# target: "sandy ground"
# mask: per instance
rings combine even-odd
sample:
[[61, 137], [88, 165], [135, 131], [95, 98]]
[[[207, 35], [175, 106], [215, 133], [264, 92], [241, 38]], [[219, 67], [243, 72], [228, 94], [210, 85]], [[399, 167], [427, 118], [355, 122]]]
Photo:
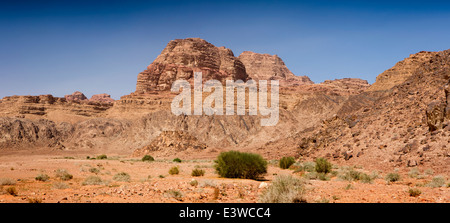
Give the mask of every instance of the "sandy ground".
[[[249, 203], [258, 202], [260, 196], [265, 189], [264, 184], [269, 185], [276, 175], [290, 174], [303, 179], [306, 172], [295, 172], [291, 169], [285, 170], [279, 168], [274, 161], [269, 163], [268, 172], [261, 181], [242, 179], [231, 179], [221, 178], [215, 173], [213, 159], [194, 159], [184, 160], [180, 163], [173, 162], [172, 159], [157, 159], [152, 162], [144, 162], [137, 158], [132, 158], [122, 154], [107, 154], [108, 159], [100, 160], [87, 159], [86, 156], [95, 157], [100, 154], [81, 152], [48, 151], [44, 152], [14, 151], [1, 151], [0, 156], [0, 182], [9, 179], [15, 181], [15, 185], [0, 185], [0, 203], [27, 203], [34, 200], [44, 203], [121, 203], [136, 202], [143, 203], [178, 202], [199, 203], [204, 202], [233, 203]], [[307, 180], [305, 198], [308, 203], [322, 202], [339, 203], [374, 203], [381, 202], [418, 203], [429, 202], [450, 203], [450, 188], [447, 186], [435, 188], [425, 186], [435, 176], [430, 174], [418, 179], [408, 177], [408, 173], [399, 172], [402, 178], [399, 182], [387, 184], [384, 178], [386, 173], [380, 172], [379, 177], [369, 184], [360, 182], [342, 180], [335, 176], [328, 181], [314, 180]], [[55, 176], [57, 169], [66, 169], [74, 178], [63, 182]], [[102, 180], [101, 185], [82, 185], [88, 176], [99, 176]], [[121, 182], [113, 179], [116, 174], [124, 171], [130, 175], [130, 182]], [[191, 172], [193, 168], [205, 169], [205, 176], [192, 177]], [[422, 192], [418, 197], [411, 197], [408, 191], [411, 188], [417, 188]], [[50, 179], [44, 182], [34, 179], [41, 173], [49, 175]], [[175, 166], [179, 168], [179, 174], [169, 175], [169, 169]], [[6, 191], [13, 186], [18, 194], [13, 196]], [[446, 176], [446, 185], [448, 185], [448, 176]], [[197, 184], [191, 182], [195, 180]]]

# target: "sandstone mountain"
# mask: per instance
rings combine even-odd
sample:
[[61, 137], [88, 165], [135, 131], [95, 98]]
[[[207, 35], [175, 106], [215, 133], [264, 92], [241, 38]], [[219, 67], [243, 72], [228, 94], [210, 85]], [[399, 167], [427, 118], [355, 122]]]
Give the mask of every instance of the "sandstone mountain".
[[176, 79], [184, 79], [189, 80], [193, 78], [193, 73], [197, 71], [202, 71], [204, 80], [213, 79], [223, 81], [227, 79], [238, 80], [238, 79], [246, 81], [248, 76], [242, 63], [236, 58], [231, 50], [224, 47], [217, 47], [206, 41], [199, 38], [189, 38], [170, 41], [166, 47], [147, 69], [139, 74], [136, 89], [136, 93], [144, 93], [156, 90], [168, 90]]
[[279, 80], [283, 81], [282, 84], [286, 81], [295, 82], [295, 84], [314, 84], [307, 76], [295, 76], [286, 66], [282, 59], [276, 55], [262, 54], [256, 53], [249, 51], [245, 51], [239, 55], [238, 59], [244, 64], [249, 77], [255, 80]]
[[65, 95], [65, 97], [66, 101], [80, 101], [87, 100], [87, 97], [82, 93], [78, 91], [75, 92], [70, 95]]

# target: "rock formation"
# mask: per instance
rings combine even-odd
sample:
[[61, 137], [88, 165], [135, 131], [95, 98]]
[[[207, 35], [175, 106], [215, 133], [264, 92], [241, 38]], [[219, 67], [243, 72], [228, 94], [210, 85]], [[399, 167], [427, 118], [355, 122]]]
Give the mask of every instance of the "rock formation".
[[70, 95], [65, 95], [65, 99], [68, 101], [82, 101], [87, 100], [87, 97], [82, 93], [78, 91], [75, 92]]
[[111, 98], [112, 97], [108, 94], [105, 93], [101, 94], [97, 94], [92, 96], [92, 97], [88, 100], [92, 102], [107, 103], [113, 103], [115, 100]]
[[249, 77], [255, 80], [278, 80], [295, 82], [297, 84], [314, 84], [307, 76], [295, 76], [286, 66], [282, 59], [276, 55], [262, 54], [256, 53], [249, 51], [245, 51], [239, 55], [238, 59], [244, 64]]
[[193, 73], [200, 70], [203, 74], [203, 81], [213, 79], [223, 81], [227, 79], [238, 80], [242, 80], [246, 81], [247, 75], [244, 65], [236, 58], [231, 50], [224, 47], [217, 47], [206, 41], [198, 38], [189, 38], [185, 39], [179, 39], [170, 41], [166, 47], [147, 69], [139, 74], [136, 87], [136, 93], [140, 94], [158, 90], [169, 90], [173, 82], [178, 79], [184, 79], [189, 80], [193, 79]]
[[396, 64], [391, 68], [385, 71], [381, 74], [377, 76], [376, 81], [369, 89], [369, 91], [378, 91], [391, 89], [394, 86], [402, 83], [412, 75], [419, 67], [428, 62], [432, 64], [433, 60], [438, 54], [437, 52], [432, 52], [422, 51], [416, 54], [412, 54], [407, 58], [401, 61]]

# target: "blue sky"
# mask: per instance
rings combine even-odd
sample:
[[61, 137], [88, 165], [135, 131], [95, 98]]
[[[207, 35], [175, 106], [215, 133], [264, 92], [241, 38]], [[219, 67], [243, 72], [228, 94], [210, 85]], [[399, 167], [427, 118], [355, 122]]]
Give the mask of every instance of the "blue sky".
[[450, 48], [450, 3], [445, 1], [292, 1], [79, 1], [0, 1], [0, 96], [52, 94], [60, 97], [78, 90], [89, 96], [106, 92], [116, 99], [134, 91], [137, 75], [156, 58], [170, 40], [191, 37], [200, 37], [217, 46], [224, 46], [233, 50], [236, 56], [245, 50], [279, 55], [295, 75], [308, 75], [314, 82], [347, 77], [363, 78], [373, 83], [377, 75], [411, 54], [421, 51], [440, 51]]

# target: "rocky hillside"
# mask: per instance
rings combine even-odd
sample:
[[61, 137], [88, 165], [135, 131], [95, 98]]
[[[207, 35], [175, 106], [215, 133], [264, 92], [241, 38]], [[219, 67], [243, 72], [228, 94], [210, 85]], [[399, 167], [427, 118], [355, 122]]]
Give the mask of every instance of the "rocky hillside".
[[376, 81], [367, 91], [379, 91], [391, 89], [393, 87], [404, 82], [426, 63], [433, 62], [433, 59], [440, 53], [436, 52], [432, 52], [422, 51], [418, 53], [413, 54], [401, 61], [391, 68], [385, 71], [381, 74], [377, 76]]
[[[448, 146], [450, 142], [449, 95], [448, 89], [450, 73], [450, 50], [439, 52], [421, 52], [408, 58], [403, 62], [399, 62], [392, 68], [382, 73], [374, 84], [364, 92], [358, 95], [351, 96], [347, 102], [359, 101], [358, 106], [349, 106], [330, 119], [323, 121], [321, 125], [303, 132], [291, 139], [298, 151], [298, 156], [322, 156], [351, 163], [357, 163], [367, 165], [402, 166], [433, 165], [441, 168], [442, 172], [449, 172], [450, 154]], [[374, 89], [378, 90], [378, 94], [373, 93]], [[360, 100], [364, 98], [368, 100]]]

